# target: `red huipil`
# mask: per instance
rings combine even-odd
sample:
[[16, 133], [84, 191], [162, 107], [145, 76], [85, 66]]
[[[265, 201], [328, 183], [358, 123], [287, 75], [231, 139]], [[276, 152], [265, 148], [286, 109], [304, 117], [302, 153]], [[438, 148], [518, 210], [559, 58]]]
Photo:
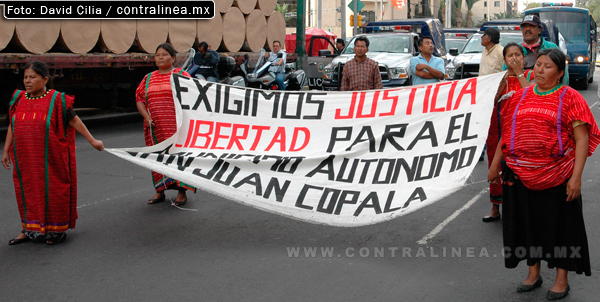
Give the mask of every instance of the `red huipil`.
[[[487, 146], [488, 168], [489, 169], [493, 160], [500, 137], [501, 129], [499, 118], [504, 102], [495, 103], [491, 119], [490, 126], [486, 143]], [[494, 184], [489, 184], [490, 196], [490, 202], [494, 204], [502, 204], [502, 184], [498, 182]], [[506, 81], [506, 86], [502, 95], [505, 95], [511, 92], [515, 92], [521, 89], [521, 84], [516, 76], [509, 76]], [[523, 73], [528, 82], [533, 78], [533, 70], [527, 70]]]
[[13, 140], [10, 152], [11, 158], [14, 164], [13, 177], [20, 215], [24, 230], [44, 234], [48, 232], [64, 232], [70, 228], [75, 228], [77, 213], [77, 181], [75, 151], [75, 129], [69, 126], [66, 112], [73, 104], [74, 98], [63, 93], [50, 89], [43, 97], [31, 99], [27, 98], [25, 91], [15, 91], [9, 111], [9, 116], [13, 133]]
[[545, 93], [537, 93], [534, 85], [517, 91], [504, 105], [502, 113], [502, 151], [507, 164], [521, 180], [525, 186], [531, 190], [542, 190], [550, 188], [566, 183], [571, 176], [574, 168], [575, 144], [573, 122], [578, 121], [585, 122], [589, 135], [588, 157], [592, 154], [600, 142], [600, 132], [589, 107], [583, 97], [575, 90], [567, 86], [559, 86], [556, 90]]
[[[171, 73], [167, 74], [160, 74], [157, 70], [146, 75], [139, 85], [136, 91], [136, 101], [144, 103], [155, 125], [151, 127], [144, 121], [144, 133], [146, 146], [152, 146], [164, 141], [174, 135], [177, 131], [176, 116], [173, 96], [170, 83]], [[184, 188], [195, 192], [196, 189], [182, 182], [172, 179], [153, 171], [152, 173], [154, 186], [157, 192], [163, 191], [166, 189]], [[180, 68], [176, 68], [171, 72], [188, 76], [191, 76]]]

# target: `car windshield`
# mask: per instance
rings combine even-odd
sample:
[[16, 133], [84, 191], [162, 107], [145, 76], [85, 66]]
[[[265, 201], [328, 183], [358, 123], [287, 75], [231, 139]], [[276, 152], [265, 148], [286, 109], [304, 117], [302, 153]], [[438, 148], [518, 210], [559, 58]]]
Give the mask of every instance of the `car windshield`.
[[460, 51], [466, 43], [468, 41], [465, 39], [446, 39], [445, 43], [446, 47], [446, 51], [449, 52], [450, 49], [455, 48], [459, 50]]
[[[482, 53], [484, 48], [481, 44], [481, 37], [484, 36], [480, 33], [473, 35], [469, 40], [461, 53]], [[522, 40], [522, 35], [515, 32], [515, 34], [502, 34], [501, 32], [500, 39], [500, 45], [504, 46], [509, 43], [512, 42], [520, 43]]]
[[[380, 52], [403, 53], [411, 53], [410, 45], [410, 41], [409, 36], [401, 35], [382, 35], [380, 36], [369, 36], [368, 38], [370, 43], [369, 48], [369, 52]], [[342, 54], [354, 54], [354, 44], [355, 38], [353, 38], [344, 50]]]

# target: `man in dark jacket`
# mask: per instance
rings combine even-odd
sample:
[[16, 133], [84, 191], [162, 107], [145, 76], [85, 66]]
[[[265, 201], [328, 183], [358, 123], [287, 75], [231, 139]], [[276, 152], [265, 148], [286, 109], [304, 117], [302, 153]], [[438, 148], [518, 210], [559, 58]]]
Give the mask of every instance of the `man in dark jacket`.
[[199, 45], [196, 53], [194, 57], [194, 63], [200, 67], [197, 74], [201, 74], [207, 81], [214, 82], [218, 82], [218, 74], [217, 67], [219, 60], [219, 56], [217, 52], [210, 49], [209, 45], [205, 41], [201, 41]]

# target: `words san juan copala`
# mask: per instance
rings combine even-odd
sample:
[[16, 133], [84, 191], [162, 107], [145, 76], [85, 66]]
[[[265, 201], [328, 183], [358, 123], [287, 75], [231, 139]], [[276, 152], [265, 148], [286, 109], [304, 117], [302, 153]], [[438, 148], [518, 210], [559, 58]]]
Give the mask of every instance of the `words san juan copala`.
[[[295, 198], [295, 207], [330, 214], [339, 214], [345, 205], [355, 204], [354, 216], [358, 216], [366, 208], [378, 214], [406, 209], [412, 201], [428, 199], [423, 187], [417, 186], [407, 198], [401, 201], [395, 199], [396, 190], [387, 191], [384, 197], [380, 191], [360, 191], [360, 184], [373, 185], [423, 181], [437, 177], [444, 167], [451, 172], [470, 166], [476, 155], [477, 145], [467, 143], [478, 136], [470, 131], [471, 113], [453, 115], [443, 124], [426, 118], [417, 125], [401, 124], [402, 116], [421, 115], [425, 117], [433, 113], [450, 112], [476, 103], [477, 77], [460, 84], [456, 82], [443, 82], [432, 86], [412, 87], [366, 92], [352, 92], [349, 102], [334, 102], [339, 108], [328, 108], [324, 92], [284, 92], [247, 89], [193, 80], [199, 93], [190, 91], [181, 81], [192, 81], [186, 77], [174, 75], [175, 92], [183, 110], [235, 116], [256, 117], [257, 123], [228, 123], [211, 120], [189, 119], [186, 136], [180, 135], [174, 146], [189, 151], [156, 155], [156, 161], [166, 165], [175, 165], [181, 172], [190, 167], [195, 159], [215, 159], [214, 165], [209, 169], [194, 168], [192, 174], [223, 185], [239, 188], [250, 186], [248, 190], [264, 198], [282, 202], [291, 183], [284, 175], [297, 173], [305, 156], [295, 156], [301, 150], [325, 147], [323, 159], [314, 167], [304, 170], [303, 176], [310, 178], [320, 177], [332, 182], [357, 184], [357, 190], [344, 190], [330, 187], [305, 184]], [[322, 120], [329, 121], [323, 129], [331, 129], [328, 143], [319, 142], [318, 147], [311, 146], [311, 127], [273, 127], [261, 122], [270, 119], [303, 121], [308, 125]], [[258, 172], [244, 174], [234, 163], [240, 159], [257, 164], [264, 160], [273, 162], [270, 170], [283, 176], [264, 180]], [[373, 119], [395, 115], [398, 123], [375, 126], [365, 122], [358, 126], [338, 126], [342, 120]], [[369, 153], [374, 154], [373, 158], [340, 158], [339, 153], [351, 151], [359, 145], [368, 144]], [[402, 153], [424, 145], [433, 150], [432, 154], [420, 154], [411, 158], [402, 157]], [[434, 148], [442, 145], [458, 145], [450, 152], [435, 152]], [[260, 107], [268, 104], [270, 117], [259, 117]], [[383, 158], [376, 153], [391, 152], [400, 156], [392, 158]], [[400, 99], [397, 93], [403, 90], [410, 91], [408, 98]], [[148, 158], [152, 154], [132, 152], [133, 157]], [[437, 98], [442, 90], [449, 96], [441, 103]], [[307, 200], [315, 196], [319, 204], [307, 204]], [[273, 152], [268, 155], [260, 155], [264, 152]], [[185, 96], [192, 93], [194, 97]]]

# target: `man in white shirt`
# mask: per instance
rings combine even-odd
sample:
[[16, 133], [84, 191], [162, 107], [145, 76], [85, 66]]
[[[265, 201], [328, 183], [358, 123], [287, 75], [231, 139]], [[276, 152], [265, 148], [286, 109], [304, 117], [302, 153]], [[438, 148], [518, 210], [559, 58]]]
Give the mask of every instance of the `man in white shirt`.
[[273, 43], [273, 49], [270, 53], [266, 53], [265, 56], [269, 62], [273, 62], [271, 66], [269, 67], [269, 71], [275, 73], [276, 77], [277, 89], [280, 90], [285, 90], [285, 86], [284, 82], [285, 78], [285, 73], [286, 53], [281, 47], [281, 43], [276, 39]]
[[482, 76], [492, 74], [496, 72], [502, 71], [502, 66], [504, 62], [503, 53], [503, 46], [499, 45], [500, 35], [500, 31], [496, 28], [492, 28], [490, 27], [485, 30], [483, 35], [481, 39], [481, 45], [485, 47], [485, 48], [482, 54], [479, 69], [479, 76]]

